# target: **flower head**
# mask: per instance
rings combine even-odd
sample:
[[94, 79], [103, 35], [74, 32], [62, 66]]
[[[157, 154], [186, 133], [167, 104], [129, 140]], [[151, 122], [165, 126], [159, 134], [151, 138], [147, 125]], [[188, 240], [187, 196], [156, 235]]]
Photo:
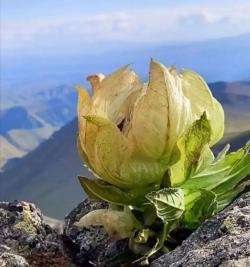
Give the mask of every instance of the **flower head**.
[[98, 177], [109, 183], [122, 188], [131, 188], [160, 182], [167, 169], [178, 160], [178, 151], [177, 142], [194, 121], [198, 120], [205, 111], [210, 122], [212, 131], [210, 145], [215, 144], [223, 136], [224, 128], [224, 113], [222, 107], [212, 95], [205, 81], [198, 74], [184, 69], [179, 74], [174, 67], [168, 68], [152, 59], [150, 66], [149, 82], [144, 84], [136, 74], [126, 66], [106, 77], [101, 74], [88, 76], [88, 80], [91, 84], [93, 92], [92, 98], [84, 88], [78, 87], [79, 148], [85, 159], [86, 164], [91, 168]]

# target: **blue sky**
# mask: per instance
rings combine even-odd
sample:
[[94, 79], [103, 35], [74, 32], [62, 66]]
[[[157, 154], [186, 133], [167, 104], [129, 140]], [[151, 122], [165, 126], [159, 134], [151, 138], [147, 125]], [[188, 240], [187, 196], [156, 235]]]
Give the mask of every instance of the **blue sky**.
[[[14, 21], [24, 20], [34, 18], [49, 18], [61, 16], [67, 16], [70, 14], [75, 14], [79, 15], [86, 12], [93, 14], [105, 12], [108, 12], [126, 9], [128, 10], [145, 8], [166, 7], [184, 6], [193, 5], [204, 5], [207, 3], [217, 3], [213, 0], [208, 1], [198, 0], [188, 0], [190, 1], [182, 0], [175, 1], [169, 0], [136, 0], [138, 1], [130, 0], [119, 1], [113, 0], [108, 0], [104, 2], [103, 0], [90, 0], [92, 1], [84, 0], [45, 0], [41, 1], [27, 0], [1, 0], [2, 10], [3, 14], [2, 16], [5, 20]], [[227, 3], [232, 3], [235, 1], [226, 0], [222, 1], [218, 5], [224, 5], [227, 1]], [[239, 1], [243, 3], [245, 1]]]
[[[102, 71], [108, 73], [125, 64], [130, 63], [145, 77], [147, 73], [147, 65], [150, 57], [156, 57], [166, 63], [195, 68], [194, 70], [199, 71], [211, 80], [220, 79], [227, 79], [232, 76], [232, 71], [220, 70], [221, 76], [215, 75], [219, 72], [214, 69], [213, 64], [206, 62], [211, 58], [210, 53], [217, 59], [223, 52], [223, 48], [217, 49], [218, 56], [209, 50], [206, 55], [198, 52], [200, 45], [190, 51], [190, 55], [183, 56], [183, 51], [166, 51], [165, 47], [170, 45], [191, 43], [213, 39], [218, 39], [250, 33], [250, 0], [244, 0], [152, 0], [31, 0], [0, 0], [1, 24], [0, 30], [1, 76], [1, 88], [16, 90], [21, 87], [35, 88], [42, 84], [56, 84], [83, 79], [89, 72]], [[231, 52], [219, 61], [227, 61], [233, 70], [242, 60], [237, 54], [243, 53], [240, 48], [233, 61]], [[249, 71], [241, 67], [243, 74], [235, 77], [246, 77], [245, 73]]]
[[52, 54], [78, 53], [78, 51], [84, 51], [95, 54], [107, 50], [117, 49], [117, 43], [125, 45], [149, 45], [188, 42], [239, 35], [250, 31], [250, 2], [243, 0], [234, 1], [230, 0], [211, 1], [191, 0], [187, 1], [183, 0], [173, 1], [156, 0], [152, 1], [146, 0], [128, 0], [124, 1], [106, 0], [93, 0], [89, 1], [79, 0], [45, 0], [41, 1], [31, 0], [1, 0], [1, 50], [6, 55], [13, 55], [22, 53], [37, 54], [45, 53]]

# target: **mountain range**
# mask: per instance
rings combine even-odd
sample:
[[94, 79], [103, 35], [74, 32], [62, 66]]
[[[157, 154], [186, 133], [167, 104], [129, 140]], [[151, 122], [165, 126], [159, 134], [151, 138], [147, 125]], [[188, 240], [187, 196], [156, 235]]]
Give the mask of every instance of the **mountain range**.
[[119, 41], [112, 43], [112, 50], [109, 44], [103, 44], [94, 54], [81, 48], [78, 51], [69, 49], [63, 54], [57, 54], [56, 51], [47, 51], [47, 53], [35, 54], [17, 54], [3, 55], [4, 64], [1, 67], [2, 78], [1, 82], [2, 86], [2, 90], [9, 92], [8, 98], [2, 96], [7, 103], [11, 93], [29, 89], [38, 90], [53, 87], [59, 84], [66, 84], [83, 83], [83, 78], [92, 73], [102, 73], [107, 74], [125, 65], [130, 64], [133, 69], [142, 77], [148, 76], [150, 58], [154, 58], [167, 66], [174, 65], [178, 68], [185, 68], [190, 69], [199, 73], [209, 82], [222, 81], [229, 81], [250, 80], [250, 68], [249, 64], [250, 60], [250, 33], [240, 35], [202, 41], [179, 43], [164, 44], [146, 43], [148, 44]]
[[[77, 123], [75, 119], [53, 134], [49, 140], [44, 142], [36, 149], [15, 162], [0, 175], [0, 180], [1, 184], [0, 191], [0, 199], [9, 200], [18, 199], [27, 200], [36, 203], [45, 211], [46, 215], [54, 217], [61, 218], [75, 205], [85, 196], [76, 178], [78, 174], [90, 177], [94, 176], [84, 167], [79, 158], [76, 147]], [[250, 82], [239, 82], [229, 83], [219, 82], [210, 84], [210, 87], [214, 94], [222, 103], [226, 113], [226, 129], [224, 139], [213, 149], [217, 154], [227, 142], [231, 143], [232, 150], [236, 150], [243, 145], [246, 141], [250, 139]]]
[[0, 169], [6, 167], [6, 163], [10, 164], [14, 160], [23, 156], [34, 149], [40, 144], [49, 138], [53, 133], [75, 117], [76, 97], [76, 93], [70, 86], [63, 85], [44, 91], [44, 90], [36, 92], [20, 92], [15, 95], [10, 95], [8, 98], [8, 102], [5, 102], [5, 107], [0, 108], [0, 142], [1, 148]]
[[48, 216], [61, 218], [77, 204], [84, 196], [83, 192], [78, 184], [77, 177], [78, 174], [89, 176], [88, 172], [83, 166], [78, 156], [76, 148], [76, 142], [77, 124], [75, 119], [58, 131], [55, 132], [49, 140], [43, 143], [37, 148], [22, 158], [15, 162], [11, 168], [0, 174], [0, 199], [20, 199], [30, 201], [36, 203]]

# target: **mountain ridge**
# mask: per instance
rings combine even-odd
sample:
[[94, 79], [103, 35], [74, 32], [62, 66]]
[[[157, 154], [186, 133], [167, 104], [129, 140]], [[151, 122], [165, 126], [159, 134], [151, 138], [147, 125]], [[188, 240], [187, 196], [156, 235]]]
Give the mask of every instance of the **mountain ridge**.
[[35, 203], [39, 203], [40, 207], [45, 210], [46, 215], [54, 217], [63, 218], [66, 212], [80, 201], [84, 196], [82, 190], [78, 184], [77, 175], [82, 174], [88, 176], [93, 176], [83, 166], [78, 156], [76, 145], [77, 123], [76, 118], [60, 130], [54, 133], [50, 139], [39, 145], [36, 149], [17, 161], [11, 168], [0, 175], [1, 186], [0, 189], [0, 199], [17, 199], [28, 200]]
[[53, 132], [54, 132], [71, 120], [76, 114], [75, 108], [77, 99], [76, 92], [72, 88], [65, 85], [60, 86], [57, 86], [46, 91], [33, 92], [33, 91], [21, 94], [15, 96], [15, 99], [10, 100], [9, 107], [0, 109], [0, 122], [1, 120], [0, 129], [0, 144], [3, 148], [5, 152], [0, 154], [0, 172], [8, 161], [22, 156], [36, 148], [41, 143], [49, 138]]

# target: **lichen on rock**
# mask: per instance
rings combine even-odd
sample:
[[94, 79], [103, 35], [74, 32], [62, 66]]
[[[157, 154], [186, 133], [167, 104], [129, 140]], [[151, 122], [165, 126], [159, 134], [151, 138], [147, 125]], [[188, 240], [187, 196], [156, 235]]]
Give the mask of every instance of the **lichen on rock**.
[[228, 207], [215, 216], [206, 221], [177, 248], [171, 252], [160, 257], [151, 264], [152, 267], [175, 267], [183, 266], [194, 267], [198, 266], [200, 267], [231, 266], [245, 266], [243, 265], [232, 265], [244, 262], [249, 262], [250, 252], [250, 191], [237, 199]]
[[[73, 266], [68, 259], [64, 252], [63, 243], [59, 235], [48, 225], [44, 223], [41, 211], [32, 204], [31, 203], [14, 201], [15, 202], [0, 202], [0, 249], [1, 261], [0, 266], [16, 266], [30, 266], [26, 264], [33, 266], [62, 266], [69, 267]], [[66, 265], [60, 265], [56, 262], [63, 258], [65, 258]], [[11, 264], [10, 261], [19, 261], [19, 265]], [[39, 265], [39, 259], [48, 263]], [[21, 258], [23, 258], [23, 265], [21, 265]]]

